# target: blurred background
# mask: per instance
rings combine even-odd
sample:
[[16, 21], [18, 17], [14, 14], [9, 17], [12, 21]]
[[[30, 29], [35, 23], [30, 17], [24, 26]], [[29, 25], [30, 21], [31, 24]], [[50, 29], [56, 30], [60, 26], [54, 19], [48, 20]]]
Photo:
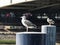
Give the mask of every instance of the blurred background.
[[[60, 43], [60, 0], [23, 0], [23, 1], [20, 1], [20, 0], [10, 0], [8, 1], [6, 0], [4, 1], [4, 0], [1, 0], [0, 2], [3, 2], [3, 4], [5, 4], [5, 6], [2, 6], [0, 7], [0, 40], [3, 40], [4, 41], [4, 40], [8, 40], [9, 39], [9, 40], [12, 40], [13, 39], [14, 41], [13, 42], [15, 44], [15, 39], [16, 37], [15, 37], [16, 32], [23, 32], [26, 31], [26, 28], [21, 24], [21, 19], [20, 18], [22, 16], [22, 14], [30, 12], [33, 15], [27, 19], [30, 20], [32, 23], [36, 24], [38, 27], [37, 29], [33, 29], [28, 31], [32, 31], [33, 30], [34, 31], [38, 30], [38, 31], [41, 31], [41, 25], [48, 25], [47, 21], [46, 21], [48, 15], [49, 18], [53, 19], [55, 21], [55, 24], [54, 25], [56, 25], [57, 28], [56, 28], [57, 33], [56, 33], [56, 41], [57, 43]], [[2, 3], [0, 5], [2, 5]], [[6, 1], [6, 2], [5, 2]], [[15, 1], [15, 2], [14, 2]], [[7, 4], [6, 4], [7, 3]], [[9, 3], [9, 4], [8, 3]], [[8, 5], [7, 5], [8, 4]], [[60, 44], [59, 45], [60, 45]]]

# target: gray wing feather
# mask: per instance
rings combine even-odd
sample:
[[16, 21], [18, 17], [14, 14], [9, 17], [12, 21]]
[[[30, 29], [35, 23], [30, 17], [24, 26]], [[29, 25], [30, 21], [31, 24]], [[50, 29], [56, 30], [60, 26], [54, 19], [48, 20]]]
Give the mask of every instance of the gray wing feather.
[[37, 26], [28, 20], [25, 20], [24, 23], [29, 26], [32, 26], [37, 27]]

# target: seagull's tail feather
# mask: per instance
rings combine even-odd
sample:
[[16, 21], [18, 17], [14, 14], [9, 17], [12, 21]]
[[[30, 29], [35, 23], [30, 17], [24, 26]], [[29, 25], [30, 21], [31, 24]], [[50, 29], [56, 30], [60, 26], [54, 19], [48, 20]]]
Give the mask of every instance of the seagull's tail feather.
[[52, 21], [52, 25], [53, 24], [56, 22]]
[[36, 24], [34, 27], [37, 28]]
[[33, 23], [34, 28], [36, 28], [38, 27], [34, 24]]

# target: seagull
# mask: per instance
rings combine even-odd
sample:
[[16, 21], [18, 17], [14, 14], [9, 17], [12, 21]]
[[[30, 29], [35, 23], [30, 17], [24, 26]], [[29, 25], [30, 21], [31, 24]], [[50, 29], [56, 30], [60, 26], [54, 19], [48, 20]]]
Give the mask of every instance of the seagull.
[[26, 16], [22, 16], [21, 18], [22, 18], [21, 22], [26, 28], [27, 33], [28, 32], [28, 28], [37, 28], [37, 26], [30, 21], [26, 19]]
[[54, 20], [53, 20], [49, 18], [47, 18], [47, 21], [49, 24], [50, 25], [55, 23]]

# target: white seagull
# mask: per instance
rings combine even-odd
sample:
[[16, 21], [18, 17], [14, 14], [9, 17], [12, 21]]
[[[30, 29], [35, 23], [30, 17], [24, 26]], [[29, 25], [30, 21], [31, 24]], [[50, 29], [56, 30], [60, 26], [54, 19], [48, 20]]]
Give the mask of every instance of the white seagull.
[[36, 28], [37, 26], [25, 18], [27, 17], [25, 16], [20, 17], [22, 18], [21, 22], [26, 28], [27, 33], [28, 32], [28, 28]]
[[50, 25], [55, 23], [52, 19], [48, 18], [47, 17], [47, 21], [49, 24]]

